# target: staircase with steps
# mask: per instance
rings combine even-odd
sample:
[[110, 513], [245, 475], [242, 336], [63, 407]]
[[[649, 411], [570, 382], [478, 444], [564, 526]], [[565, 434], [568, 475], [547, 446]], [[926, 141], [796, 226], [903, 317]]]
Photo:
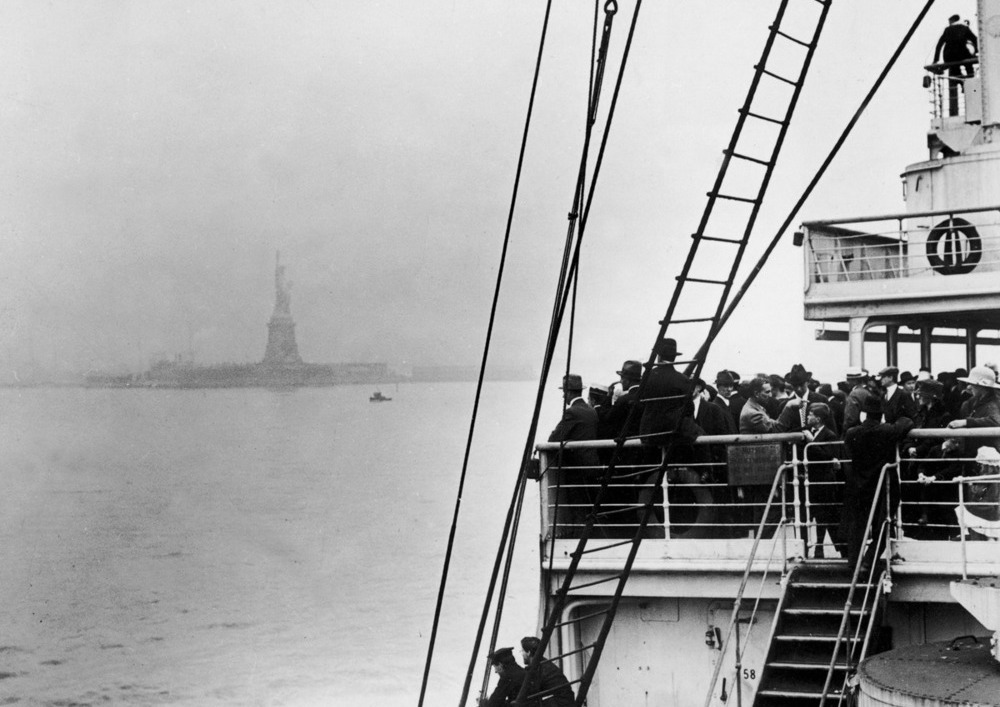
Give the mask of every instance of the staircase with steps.
[[753, 707], [817, 707], [822, 701], [830, 664], [836, 651], [836, 661], [827, 692], [826, 704], [836, 704], [846, 673], [854, 671], [861, 657], [862, 648], [872, 617], [872, 606], [877, 606], [876, 584], [865, 584], [861, 579], [855, 587], [849, 621], [839, 640], [846, 605], [850, 597], [852, 570], [844, 560], [807, 561], [792, 570], [776, 617], [772, 637]]

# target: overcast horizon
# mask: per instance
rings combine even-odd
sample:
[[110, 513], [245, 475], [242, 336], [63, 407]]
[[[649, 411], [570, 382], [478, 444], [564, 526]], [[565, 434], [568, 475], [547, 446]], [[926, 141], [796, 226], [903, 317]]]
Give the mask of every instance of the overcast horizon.
[[[482, 352], [543, 14], [544, 3], [332, 2], [62, 0], [0, 3], [0, 132], [5, 158], [0, 167], [5, 255], [0, 261], [2, 381], [31, 364], [53, 371], [142, 369], [154, 358], [192, 352], [201, 363], [260, 361], [273, 304], [275, 251], [286, 265], [301, 356], [311, 362], [384, 361], [394, 365], [479, 364]], [[607, 383], [625, 358], [645, 358], [727, 142], [777, 3], [646, 3], [642, 11], [590, 221], [581, 270], [574, 366], [588, 380]], [[582, 139], [592, 16], [568, 1], [554, 4], [490, 361], [539, 369]], [[828, 150], [923, 3], [888, 0], [862, 9], [834, 5], [745, 262], [748, 269]], [[903, 211], [898, 175], [906, 165], [926, 159], [927, 97], [919, 82], [948, 14], [972, 15], [975, 3], [964, 0], [934, 7], [839, 157], [797, 220]], [[802, 322], [802, 251], [783, 241], [713, 351], [707, 369], [784, 370], [798, 360], [830, 380], [846, 366], [846, 345], [814, 342], [816, 323]], [[633, 8], [624, 1], [616, 21], [602, 108], [606, 111]], [[902, 367], [916, 367], [915, 347], [903, 347]], [[761, 331], [782, 339], [780, 356]]]

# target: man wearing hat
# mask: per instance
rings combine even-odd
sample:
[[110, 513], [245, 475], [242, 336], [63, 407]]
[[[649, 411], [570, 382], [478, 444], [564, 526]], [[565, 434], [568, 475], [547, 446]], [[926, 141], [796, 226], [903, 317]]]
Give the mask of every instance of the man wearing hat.
[[737, 390], [737, 380], [731, 371], [723, 370], [718, 372], [715, 382], [719, 394], [713, 403], [726, 411], [733, 421], [734, 428], [738, 428], [740, 413], [747, 400]]
[[673, 364], [678, 354], [676, 340], [665, 337], [656, 344], [654, 368], [649, 374], [640, 400], [643, 406], [640, 424], [640, 432], [644, 443], [666, 446], [673, 441], [673, 446], [692, 442], [701, 432], [693, 422], [692, 383], [688, 377], [675, 369]]
[[[532, 671], [527, 678], [529, 682], [527, 696], [538, 693], [544, 693], [536, 703], [540, 703], [544, 707], [574, 707], [574, 693], [565, 675], [556, 664], [544, 658], [538, 662], [537, 671]], [[532, 659], [540, 646], [540, 640], [534, 636], [527, 636], [521, 639], [522, 658], [526, 667], [530, 665]]]
[[917, 378], [910, 371], [903, 371], [899, 377], [899, 384], [908, 395], [916, 402], [916, 388]]
[[614, 403], [609, 407], [605, 407], [598, 410], [598, 437], [602, 439], [613, 439], [622, 434], [629, 436], [635, 436], [638, 432], [641, 415], [641, 408], [629, 417], [638, 402], [639, 385], [642, 375], [642, 364], [636, 360], [625, 360], [620, 371], [616, 371], [620, 378], [622, 392]]
[[977, 37], [968, 26], [960, 22], [960, 16], [956, 14], [949, 17], [949, 24], [944, 30], [936, 45], [934, 63], [939, 63], [940, 59], [947, 64], [955, 64], [947, 67], [949, 90], [949, 116], [956, 116], [959, 112], [958, 98], [959, 86], [963, 84], [964, 80], [974, 75], [973, 64], [978, 48]]
[[865, 399], [872, 394], [867, 387], [869, 379], [868, 372], [860, 367], [850, 367], [845, 374], [845, 380], [849, 388], [844, 407], [844, 415], [843, 432], [845, 432], [860, 423], [862, 405]]
[[[901, 471], [902, 476], [919, 484], [908, 484], [901, 489], [901, 497], [905, 504], [902, 508], [905, 533], [919, 539], [946, 539], [950, 533], [944, 526], [950, 523], [950, 513], [945, 512], [947, 503], [954, 500], [955, 488], [949, 485], [931, 485], [935, 480], [944, 480], [951, 465], [941, 461], [945, 453], [939, 439], [908, 439], [901, 451], [904, 462]], [[944, 384], [931, 378], [917, 380], [916, 394], [919, 407], [914, 423], [917, 429], [944, 429], [952, 418], [943, 401]]]
[[512, 647], [504, 647], [496, 650], [490, 654], [489, 659], [493, 668], [499, 679], [496, 687], [486, 701], [480, 701], [481, 707], [503, 707], [507, 705], [513, 705], [520, 691], [526, 675], [524, 670], [515, 660]]
[[[556, 521], [580, 527], [585, 523], [597, 494], [597, 488], [589, 484], [601, 474], [601, 464], [596, 448], [575, 449], [563, 447], [558, 451], [557, 464], [559, 468], [580, 467], [568, 469], [561, 481], [571, 487], [563, 489], [560, 516]], [[563, 390], [565, 407], [562, 418], [550, 435], [548, 442], [576, 442], [597, 440], [598, 414], [582, 397], [583, 386], [581, 376], [574, 374], [564, 375]]]
[[[827, 404], [827, 398], [820, 394], [809, 390], [809, 383], [812, 378], [812, 373], [807, 371], [803, 364], [794, 364], [789, 372], [784, 376], [784, 381], [792, 388], [792, 394], [782, 402], [781, 411], [792, 400], [798, 401], [797, 413], [790, 418], [793, 422], [788, 431], [800, 431], [808, 428], [807, 418], [809, 405], [819, 403]], [[836, 436], [838, 432], [831, 417], [828, 424], [833, 425], [832, 431]]]
[[[582, 397], [582, 378], [574, 373], [564, 376], [563, 390], [565, 407], [562, 418], [550, 435], [548, 441], [555, 442], [589, 441], [597, 439], [598, 423], [598, 414]], [[600, 466], [596, 449], [563, 449], [562, 454], [562, 466]]]
[[[901, 417], [893, 424], [882, 423], [883, 400], [877, 396], [869, 395], [864, 400], [862, 410], [864, 421], [846, 432], [844, 439], [845, 447], [850, 456], [851, 462], [845, 473], [845, 491], [840, 535], [847, 544], [848, 559], [851, 567], [856, 565], [864, 549], [862, 545], [870, 511], [877, 496], [880, 472], [884, 465], [895, 463], [897, 443], [903, 440], [914, 424], [909, 417]], [[880, 501], [875, 507], [876, 511], [872, 527], [872, 539], [878, 539], [880, 525], [885, 518], [885, 503]], [[874, 542], [865, 555], [866, 563], [870, 565], [878, 549]], [[890, 497], [898, 500], [898, 485]], [[890, 484], [896, 479], [895, 475], [890, 475]]]
[[894, 366], [887, 366], [878, 373], [879, 381], [883, 391], [883, 418], [886, 423], [891, 424], [901, 417], [907, 417], [912, 420], [916, 415], [918, 406], [915, 401], [898, 383], [899, 369]]

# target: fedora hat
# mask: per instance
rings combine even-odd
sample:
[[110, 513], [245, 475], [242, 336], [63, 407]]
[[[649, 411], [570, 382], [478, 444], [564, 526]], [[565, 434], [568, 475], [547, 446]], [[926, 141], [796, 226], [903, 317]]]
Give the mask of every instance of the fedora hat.
[[800, 385], [809, 381], [812, 377], [812, 373], [806, 370], [802, 364], [794, 364], [791, 368], [790, 372], [783, 377], [785, 381], [793, 385]]
[[899, 383], [902, 384], [911, 381], [916, 379], [910, 371], [903, 371], [899, 377]]
[[563, 384], [560, 389], [575, 391], [583, 391], [582, 376], [575, 374], [564, 375]]
[[658, 341], [654, 349], [655, 353], [660, 356], [666, 358], [678, 355], [677, 344], [676, 340], [672, 338], [664, 338]]
[[731, 386], [735, 385], [736, 381], [732, 374], [727, 370], [717, 372], [715, 383], [717, 385], [726, 385]]
[[626, 360], [622, 365], [621, 370], [616, 371], [617, 375], [632, 379], [640, 379], [642, 375], [642, 364], [636, 360]]
[[1000, 385], [997, 385], [997, 379], [996, 372], [992, 369], [986, 366], [976, 366], [968, 373], [967, 377], [958, 377], [957, 380], [981, 387], [997, 389]]

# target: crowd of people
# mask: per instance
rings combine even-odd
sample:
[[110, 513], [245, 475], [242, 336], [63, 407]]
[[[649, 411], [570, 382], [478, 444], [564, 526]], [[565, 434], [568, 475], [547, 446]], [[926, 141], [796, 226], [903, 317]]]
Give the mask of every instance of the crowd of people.
[[[690, 444], [701, 435], [750, 435], [786, 432], [801, 432], [800, 459], [806, 456], [812, 488], [812, 512], [821, 542], [816, 545], [820, 555], [826, 533], [839, 552], [856, 561], [882, 465], [895, 462], [898, 447], [903, 457], [899, 475], [906, 481], [904, 523], [912, 525], [914, 537], [941, 539], [943, 534], [954, 533], [957, 497], [956, 484], [935, 483], [977, 473], [997, 473], [1000, 469], [990, 461], [994, 453], [1000, 457], [1000, 437], [929, 439], [908, 437], [910, 429], [1000, 427], [1000, 387], [996, 364], [937, 373], [922, 368], [914, 374], [889, 365], [873, 375], [859, 368], [849, 368], [840, 382], [821, 382], [802, 364], [795, 364], [783, 375], [760, 373], [746, 379], [734, 370], [719, 370], [711, 384], [700, 378], [691, 380], [672, 366], [678, 354], [674, 339], [663, 339], [657, 346], [652, 367], [643, 382], [644, 365], [637, 360], [626, 360], [617, 372], [619, 380], [611, 386], [592, 385], [586, 399], [581, 376], [568, 374], [564, 380], [565, 414], [548, 440], [553, 442], [604, 439], [640, 439], [645, 449], [670, 447], [670, 468], [689, 465], [704, 469], [696, 476], [703, 482], [725, 482], [725, 446]], [[1000, 510], [996, 484], [982, 484], [986, 497], [968, 499], [964, 510], [1000, 527]], [[593, 449], [566, 449], [560, 464], [587, 468], [593, 477], [606, 461]], [[988, 536], [970, 529], [968, 539], [984, 539]], [[752, 496], [752, 489], [740, 490], [739, 499]], [[632, 462], [626, 450], [624, 465]]]

